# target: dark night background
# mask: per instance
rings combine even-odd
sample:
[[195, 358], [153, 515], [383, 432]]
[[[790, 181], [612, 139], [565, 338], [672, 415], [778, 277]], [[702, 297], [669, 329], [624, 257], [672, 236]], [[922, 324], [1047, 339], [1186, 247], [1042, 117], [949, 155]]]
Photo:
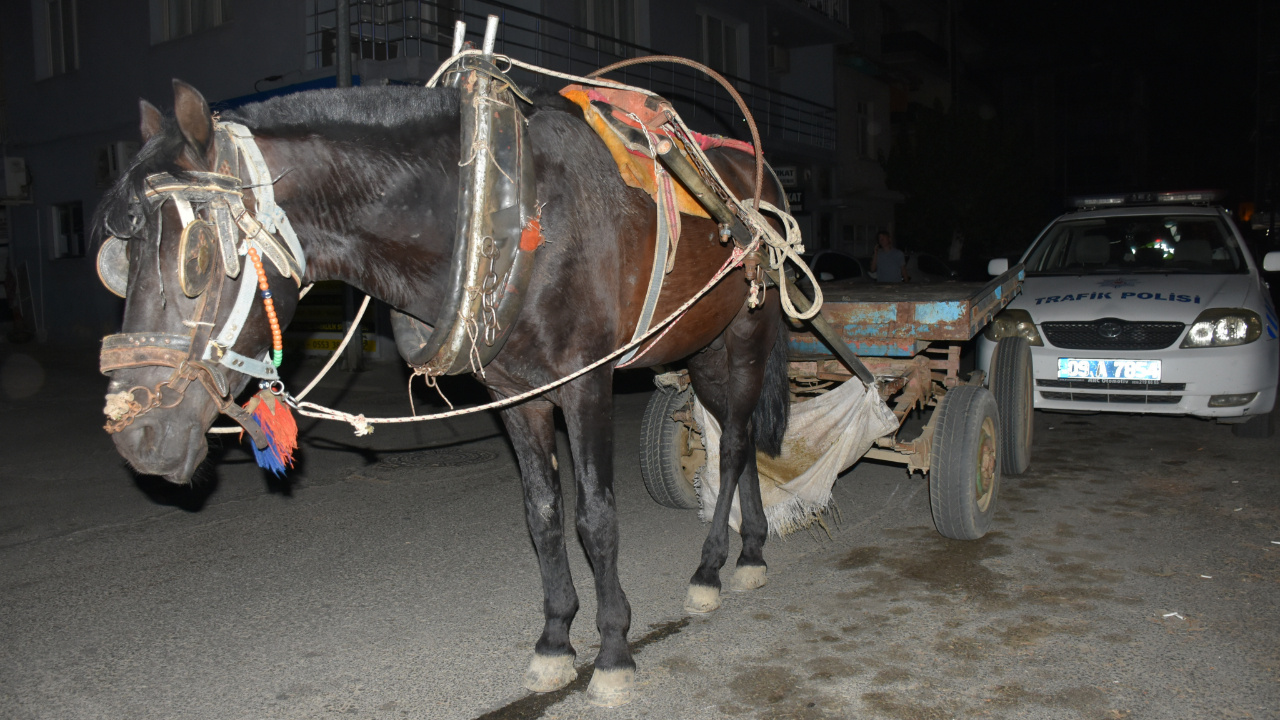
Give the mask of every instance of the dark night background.
[[[1259, 159], [1275, 155], [1257, 142], [1266, 136], [1266, 118], [1258, 113], [1260, 92], [1267, 107], [1269, 70], [1275, 73], [1274, 38], [1280, 30], [1280, 2], [1269, 0], [1062, 1], [953, 0], [958, 55], [952, 107], [946, 112], [915, 107], [895, 122], [894, 156], [888, 159], [889, 185], [908, 197], [897, 213], [900, 238], [920, 249], [943, 253], [953, 231], [964, 233], [966, 258], [1019, 253], [1047, 221], [1064, 209], [1064, 199], [1073, 194], [1214, 188], [1228, 191], [1223, 205], [1233, 210], [1250, 201], [1265, 209], [1274, 192], [1269, 186], [1270, 164]], [[1259, 49], [1265, 57], [1260, 74]]]

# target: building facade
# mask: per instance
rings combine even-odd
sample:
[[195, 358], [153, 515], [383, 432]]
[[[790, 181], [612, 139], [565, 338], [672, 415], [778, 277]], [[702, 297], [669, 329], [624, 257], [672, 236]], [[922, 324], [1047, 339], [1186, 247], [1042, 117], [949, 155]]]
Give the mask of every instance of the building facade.
[[[86, 231], [98, 198], [138, 150], [139, 97], [164, 109], [172, 105], [171, 79], [179, 78], [198, 88], [217, 110], [297, 90], [335, 85], [339, 31], [350, 33], [352, 83], [423, 83], [447, 54], [455, 20], [466, 20], [476, 41], [488, 14], [501, 17], [497, 51], [556, 71], [584, 74], [615, 61], [650, 54], [678, 55], [702, 61], [731, 79], [758, 122], [766, 157], [779, 170], [810, 248], [850, 247], [892, 223], [893, 193], [886, 191], [880, 162], [888, 151], [889, 89], [883, 80], [841, 61], [853, 47], [876, 53], [880, 4], [856, 0], [592, 0], [348, 0], [348, 22], [339, 22], [336, 0], [13, 0], [0, 27], [0, 139], [5, 159], [4, 211], [0, 228], [0, 263], [19, 322], [43, 341], [89, 343], [118, 328], [122, 303], [99, 285]], [[613, 78], [649, 88], [671, 99], [691, 128], [745, 138], [745, 125], [726, 91], [691, 68], [668, 64], [646, 64], [613, 74]], [[517, 71], [516, 81], [558, 88], [565, 81]]]

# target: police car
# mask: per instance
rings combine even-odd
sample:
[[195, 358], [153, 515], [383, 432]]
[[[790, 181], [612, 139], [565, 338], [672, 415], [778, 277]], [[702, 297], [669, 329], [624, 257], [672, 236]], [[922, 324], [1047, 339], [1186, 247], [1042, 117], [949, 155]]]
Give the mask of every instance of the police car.
[[[1280, 359], [1280, 323], [1266, 284], [1229, 214], [1215, 204], [1221, 197], [1210, 191], [1078, 198], [1074, 210], [1051, 222], [1022, 257], [1026, 273], [1022, 292], [984, 330], [978, 345], [977, 365], [990, 374], [997, 345], [1002, 338], [1023, 338], [1030, 347], [1033, 405], [1038, 409], [1194, 415], [1233, 424], [1237, 435], [1264, 437], [1271, 435]], [[1267, 253], [1262, 269], [1280, 271], [1280, 252]], [[1008, 261], [995, 260], [990, 269], [999, 271]]]

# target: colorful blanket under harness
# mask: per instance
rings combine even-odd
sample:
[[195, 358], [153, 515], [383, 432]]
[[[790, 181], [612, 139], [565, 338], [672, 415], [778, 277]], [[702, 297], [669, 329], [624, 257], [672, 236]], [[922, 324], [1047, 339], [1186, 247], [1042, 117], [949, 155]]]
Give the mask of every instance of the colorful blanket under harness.
[[[561, 89], [560, 94], [581, 107], [588, 123], [604, 141], [617, 165], [621, 175], [628, 186], [644, 190], [657, 201], [658, 185], [655, 181], [653, 150], [643, 139], [644, 130], [662, 140], [679, 143], [660, 127], [667, 121], [666, 111], [674, 112], [666, 102], [659, 103], [657, 108], [645, 105], [650, 96], [631, 91], [609, 88], [590, 88], [574, 84]], [[702, 150], [725, 146], [754, 156], [754, 149], [748, 142], [694, 133]], [[679, 212], [705, 218], [711, 217], [689, 192], [677, 182], [675, 192]], [[620, 123], [635, 130], [639, 143], [623, 136], [614, 123]]]

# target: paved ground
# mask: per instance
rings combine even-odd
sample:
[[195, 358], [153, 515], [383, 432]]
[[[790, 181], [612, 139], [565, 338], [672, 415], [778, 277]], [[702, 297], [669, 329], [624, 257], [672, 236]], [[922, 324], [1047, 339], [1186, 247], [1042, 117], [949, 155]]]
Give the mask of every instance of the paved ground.
[[[945, 541], [931, 529], [925, 482], [892, 465], [860, 464], [836, 484], [839, 514], [821, 531], [769, 543], [770, 584], [750, 594], [726, 596], [724, 607], [708, 617], [685, 617], [680, 604], [705, 530], [693, 513], [662, 509], [646, 497], [636, 467], [639, 418], [647, 398], [642, 377], [618, 397], [618, 490], [623, 536], [622, 578], [633, 608], [640, 688], [632, 705], [609, 711], [586, 707], [580, 687], [547, 696], [528, 695], [518, 681], [540, 627], [540, 597], [513, 458], [494, 421], [486, 416], [410, 428], [383, 428], [364, 439], [335, 424], [311, 428], [291, 487], [267, 482], [244, 450], [229, 440], [196, 493], [131, 476], [100, 429], [104, 380], [94, 373], [92, 352], [58, 353], [0, 346], [0, 718], [222, 718], [639, 718], [1275, 718], [1280, 710], [1280, 442], [1238, 440], [1226, 427], [1180, 418], [1038, 415], [1033, 471], [1005, 481], [995, 532], [978, 542]], [[372, 412], [403, 413], [405, 405], [400, 371], [336, 375], [321, 396]], [[575, 551], [574, 572], [584, 604], [573, 637], [583, 663], [594, 655], [593, 605], [586, 561]]]

